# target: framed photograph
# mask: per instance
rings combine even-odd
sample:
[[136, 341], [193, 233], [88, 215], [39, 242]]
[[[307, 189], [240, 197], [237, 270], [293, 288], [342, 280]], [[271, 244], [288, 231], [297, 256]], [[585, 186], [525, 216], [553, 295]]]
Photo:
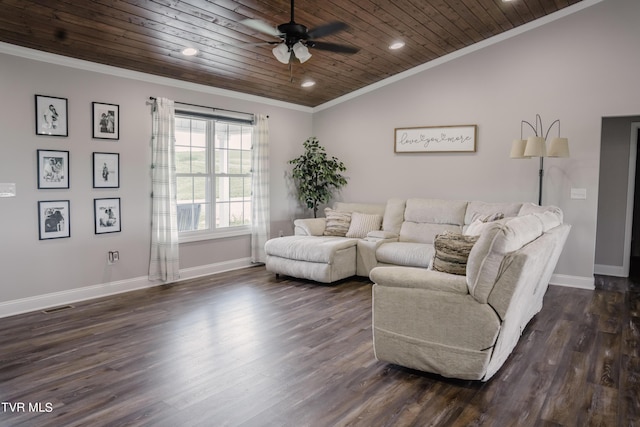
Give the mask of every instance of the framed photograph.
[[104, 139], [119, 140], [119, 105], [93, 102], [92, 105], [93, 139]]
[[119, 153], [109, 153], [93, 152], [93, 188], [119, 188]]
[[38, 149], [37, 152], [38, 174], [38, 189], [69, 189], [69, 151], [47, 150]]
[[69, 200], [59, 200], [55, 201], [38, 201], [39, 216], [39, 239], [42, 240], [62, 238], [66, 238], [70, 237], [70, 204]]
[[477, 125], [458, 125], [454, 126], [423, 127], [403, 128], [395, 128], [395, 142], [394, 151], [397, 153], [448, 152], [476, 152]]
[[55, 97], [39, 95], [35, 95], [36, 125], [36, 135], [61, 136], [68, 137], [68, 103], [66, 98]]
[[120, 198], [102, 198], [98, 199], [94, 199], [95, 234], [99, 234], [119, 232], [121, 231], [121, 215]]

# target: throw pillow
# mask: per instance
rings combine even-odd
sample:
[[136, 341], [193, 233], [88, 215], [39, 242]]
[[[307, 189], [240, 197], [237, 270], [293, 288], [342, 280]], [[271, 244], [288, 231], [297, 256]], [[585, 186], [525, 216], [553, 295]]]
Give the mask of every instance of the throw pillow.
[[351, 223], [348, 232], [346, 233], [346, 237], [353, 238], [365, 238], [369, 232], [380, 230], [382, 223], [382, 216], [377, 214], [368, 214], [356, 212], [353, 212], [351, 218]]
[[325, 208], [326, 226], [323, 234], [326, 236], [335, 236], [344, 237], [349, 229], [350, 224], [351, 220], [351, 212], [345, 212], [339, 211], [329, 208]]
[[480, 236], [469, 236], [447, 231], [436, 236], [434, 242], [435, 253], [432, 262], [432, 270], [458, 275], [466, 275], [466, 267], [469, 254], [473, 246]]

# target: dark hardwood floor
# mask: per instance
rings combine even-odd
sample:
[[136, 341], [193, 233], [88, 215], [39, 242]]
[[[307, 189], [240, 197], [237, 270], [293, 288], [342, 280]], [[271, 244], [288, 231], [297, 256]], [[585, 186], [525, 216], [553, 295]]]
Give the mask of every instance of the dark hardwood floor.
[[525, 329], [521, 341], [503, 368], [487, 383], [446, 379], [375, 361], [371, 333], [371, 283], [365, 279], [351, 279], [330, 286], [286, 277], [276, 278], [261, 266], [78, 304], [66, 310], [30, 313], [0, 320], [0, 425], [8, 426], [422, 426], [640, 426], [640, 281], [596, 276], [596, 291], [550, 286], [543, 309]]

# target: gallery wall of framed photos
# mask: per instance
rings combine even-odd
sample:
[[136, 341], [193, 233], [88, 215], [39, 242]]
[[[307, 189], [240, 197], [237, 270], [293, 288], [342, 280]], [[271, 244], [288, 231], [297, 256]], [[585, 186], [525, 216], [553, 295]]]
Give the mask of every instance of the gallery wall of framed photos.
[[[37, 136], [64, 138], [69, 136], [69, 98], [35, 94], [35, 131]], [[70, 170], [71, 160], [70, 150], [61, 150], [38, 148], [36, 152], [37, 158], [37, 190], [71, 190]], [[38, 240], [71, 238], [71, 200], [49, 200], [45, 196], [38, 203]], [[93, 190], [97, 192], [106, 190], [117, 191], [120, 187], [120, 153], [95, 151], [90, 159], [92, 176], [79, 177], [78, 182], [91, 183]], [[120, 138], [120, 122], [119, 105], [101, 102], [92, 102], [90, 106], [91, 110], [91, 140], [110, 140], [116, 143]], [[105, 194], [95, 194], [93, 201], [93, 213], [94, 235], [122, 232], [121, 197], [103, 197]]]
[[[184, 82], [112, 69], [101, 64], [90, 64], [55, 55], [45, 55], [24, 49], [17, 51], [0, 43], [0, 92], [7, 101], [0, 104], [0, 127], [2, 131], [2, 152], [0, 174], [0, 191], [7, 187], [6, 196], [0, 199], [3, 209], [2, 237], [7, 244], [0, 246], [0, 265], [6, 286], [0, 298], [0, 316], [57, 305], [92, 297], [149, 286], [148, 273], [151, 248], [152, 137], [153, 125], [149, 96], [161, 96], [196, 105], [212, 105], [236, 111], [258, 111], [269, 115], [276, 164], [285, 164], [293, 148], [311, 132], [311, 112], [259, 100], [229, 97], [228, 93], [200, 85], [185, 85]], [[180, 244], [180, 268], [193, 275], [250, 265], [251, 247], [249, 234]], [[288, 207], [279, 204], [274, 206], [281, 221], [276, 227], [289, 231], [290, 222], [284, 219]], [[56, 220], [55, 209], [68, 218], [68, 238], [63, 223]], [[39, 215], [53, 216], [48, 232], [43, 217], [41, 234]], [[111, 265], [107, 254], [119, 250], [119, 260]], [[100, 199], [112, 199], [111, 213]], [[272, 196], [280, 200], [286, 195], [284, 189]], [[35, 94], [42, 97], [37, 115]], [[45, 171], [45, 159], [56, 166]], [[118, 217], [117, 226], [109, 219], [110, 215]], [[104, 162], [109, 173], [103, 176]], [[59, 201], [63, 204], [38, 204]]]

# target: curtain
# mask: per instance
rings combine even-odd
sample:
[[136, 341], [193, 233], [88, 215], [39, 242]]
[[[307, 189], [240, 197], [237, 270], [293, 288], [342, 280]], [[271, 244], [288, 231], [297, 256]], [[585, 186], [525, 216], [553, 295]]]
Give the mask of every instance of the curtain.
[[179, 255], [176, 194], [177, 190], [175, 156], [175, 118], [174, 101], [164, 98], [157, 98], [154, 103], [152, 117], [153, 121], [152, 130], [152, 163], [151, 167], [152, 185], [151, 250], [149, 268], [149, 279], [167, 282], [176, 281], [179, 277]]
[[264, 246], [270, 235], [269, 182], [269, 146], [268, 123], [267, 115], [257, 115], [256, 134], [252, 148], [252, 211], [251, 226], [252, 230], [251, 237], [251, 259], [253, 263], [264, 263], [266, 259]]

